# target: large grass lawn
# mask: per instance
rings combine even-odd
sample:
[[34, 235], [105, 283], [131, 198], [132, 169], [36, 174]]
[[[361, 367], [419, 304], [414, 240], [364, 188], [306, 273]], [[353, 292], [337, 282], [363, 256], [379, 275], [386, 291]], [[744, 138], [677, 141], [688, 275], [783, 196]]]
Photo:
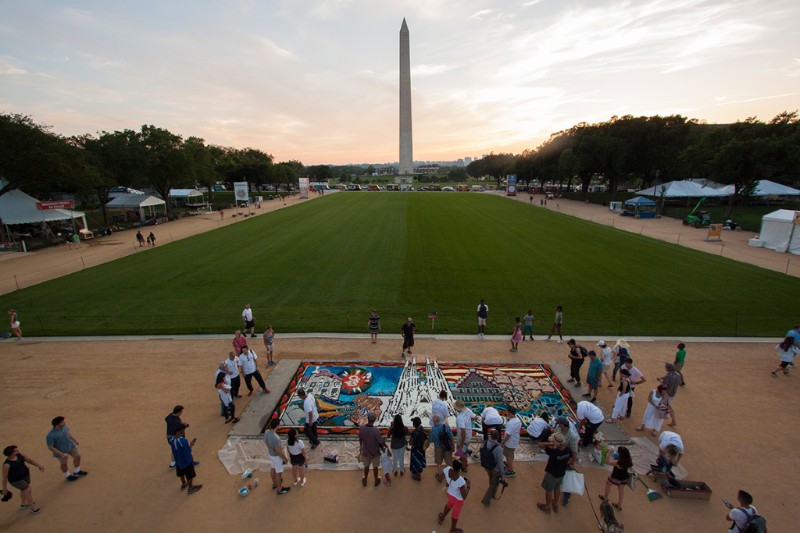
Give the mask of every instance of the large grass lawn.
[[421, 333], [433, 331], [426, 313], [436, 311], [435, 333], [474, 333], [477, 303], [484, 297], [490, 308], [488, 334], [511, 334], [514, 319], [531, 308], [539, 321], [534, 328], [539, 335], [550, 326], [555, 305], [563, 304], [565, 335], [764, 335], [778, 337], [799, 319], [795, 296], [800, 293], [800, 279], [539, 209], [492, 195], [445, 193], [361, 193], [335, 194], [105, 264], [2, 297], [2, 305], [19, 309], [25, 335], [229, 332], [238, 327], [243, 304], [252, 304], [260, 331], [271, 322], [278, 332], [365, 332], [370, 307], [378, 308], [384, 332], [398, 332], [405, 317], [412, 315]]

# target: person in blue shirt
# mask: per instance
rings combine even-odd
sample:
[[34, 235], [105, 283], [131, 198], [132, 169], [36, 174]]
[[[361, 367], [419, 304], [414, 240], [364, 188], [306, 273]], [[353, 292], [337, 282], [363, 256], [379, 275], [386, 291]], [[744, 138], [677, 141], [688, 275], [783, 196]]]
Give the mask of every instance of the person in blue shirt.
[[202, 489], [202, 485], [196, 485], [192, 482], [196, 476], [192, 451], [196, 439], [193, 439], [190, 444], [185, 437], [186, 424], [181, 423], [175, 428], [175, 433], [170, 439], [170, 444], [176, 465], [176, 475], [181, 481], [181, 490], [188, 488], [188, 493], [192, 494]]

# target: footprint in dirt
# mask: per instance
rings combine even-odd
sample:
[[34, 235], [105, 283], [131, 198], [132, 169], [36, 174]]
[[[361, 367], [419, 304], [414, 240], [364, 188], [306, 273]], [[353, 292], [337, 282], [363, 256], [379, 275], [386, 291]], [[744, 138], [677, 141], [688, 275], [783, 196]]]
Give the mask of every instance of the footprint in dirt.
[[67, 391], [67, 389], [61, 388], [62, 389], [58, 389], [51, 391], [44, 395], [44, 399], [52, 399], [60, 397], [64, 395]]

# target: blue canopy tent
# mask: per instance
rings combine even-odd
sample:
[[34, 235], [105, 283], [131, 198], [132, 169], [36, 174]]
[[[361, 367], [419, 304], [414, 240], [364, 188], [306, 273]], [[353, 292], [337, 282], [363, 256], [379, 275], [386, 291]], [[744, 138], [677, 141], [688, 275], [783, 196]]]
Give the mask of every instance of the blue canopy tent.
[[644, 197], [638, 196], [624, 202], [623, 207], [622, 216], [632, 216], [636, 218], [656, 218], [656, 201]]

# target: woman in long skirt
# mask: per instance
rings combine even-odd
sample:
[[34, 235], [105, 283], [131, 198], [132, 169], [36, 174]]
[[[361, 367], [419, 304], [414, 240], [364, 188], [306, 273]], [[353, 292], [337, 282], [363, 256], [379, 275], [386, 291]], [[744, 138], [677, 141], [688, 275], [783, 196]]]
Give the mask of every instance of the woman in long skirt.
[[645, 428], [651, 430], [652, 436], [656, 436], [669, 412], [669, 401], [668, 396], [664, 394], [665, 388], [661, 384], [651, 392], [648, 398], [648, 402], [641, 425], [636, 428], [637, 431], [643, 431]]
[[420, 418], [415, 416], [412, 420], [414, 429], [411, 435], [410, 460], [410, 470], [412, 475], [412, 479], [419, 481], [421, 480], [421, 474], [426, 466], [426, 461], [424, 444], [427, 439], [427, 437]]
[[627, 409], [627, 403], [630, 396], [631, 385], [630, 384], [630, 372], [626, 369], [623, 368], [620, 372], [621, 377], [617, 396], [612, 413], [612, 417], [607, 420], [608, 423], [613, 423], [618, 418], [624, 417]]

